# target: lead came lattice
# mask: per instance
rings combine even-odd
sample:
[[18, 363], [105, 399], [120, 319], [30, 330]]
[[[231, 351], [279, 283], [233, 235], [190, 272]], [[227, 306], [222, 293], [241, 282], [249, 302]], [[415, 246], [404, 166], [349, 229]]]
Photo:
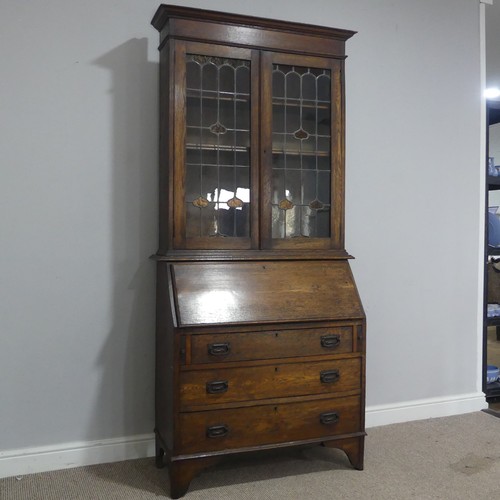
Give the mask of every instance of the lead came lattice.
[[250, 171], [250, 61], [189, 54], [186, 57], [186, 85], [187, 89], [186, 106], [186, 186], [185, 195], [186, 217], [186, 237], [222, 236], [227, 237], [249, 237]]
[[330, 195], [331, 179], [330, 152], [331, 130], [331, 77], [330, 70], [274, 64], [273, 71], [272, 100], [273, 104], [273, 154], [272, 229], [274, 238], [309, 237], [330, 237], [331, 200]]

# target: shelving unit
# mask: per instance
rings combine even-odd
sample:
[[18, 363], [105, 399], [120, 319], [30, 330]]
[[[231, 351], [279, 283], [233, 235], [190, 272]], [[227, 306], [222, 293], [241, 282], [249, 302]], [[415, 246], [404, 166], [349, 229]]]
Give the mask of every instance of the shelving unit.
[[[485, 228], [485, 269], [484, 274], [485, 278], [484, 299], [484, 315], [483, 330], [484, 334], [483, 351], [483, 389], [488, 403], [495, 403], [500, 402], [500, 382], [487, 383], [486, 378], [487, 365], [490, 364], [500, 365], [500, 359], [493, 358], [493, 354], [488, 347], [491, 343], [491, 338], [488, 342], [488, 328], [495, 328], [495, 334], [496, 342], [500, 342], [500, 317], [488, 317], [487, 312], [487, 306], [489, 302], [495, 303], [489, 296], [489, 286], [488, 263], [491, 257], [496, 257], [500, 258], [500, 248], [493, 248], [488, 245], [488, 219], [489, 193], [500, 190], [500, 176], [490, 176], [488, 170], [488, 161], [485, 162], [486, 174], [486, 202], [485, 213], [486, 221]], [[489, 127], [500, 122], [500, 102], [489, 101], [487, 105], [487, 150], [488, 152], [486, 161], [490, 155], [490, 138]], [[500, 281], [500, 272], [497, 277]]]

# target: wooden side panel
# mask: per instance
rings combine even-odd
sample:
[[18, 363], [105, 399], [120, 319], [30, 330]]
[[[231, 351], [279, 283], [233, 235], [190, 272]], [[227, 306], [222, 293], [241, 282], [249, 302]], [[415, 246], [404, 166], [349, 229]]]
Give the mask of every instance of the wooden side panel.
[[176, 298], [177, 320], [179, 327], [218, 324], [290, 322], [363, 318], [364, 314], [348, 262], [306, 261], [280, 262], [180, 263], [172, 264], [173, 287]]
[[156, 395], [155, 402], [155, 428], [168, 450], [173, 450], [174, 408], [174, 396], [173, 392], [175, 373], [175, 365], [172, 318], [167, 287], [168, 283], [166, 275], [167, 265], [163, 263], [157, 263], [157, 298], [156, 321], [156, 365], [155, 388]]
[[173, 149], [170, 144], [173, 144], [173, 114], [174, 106], [171, 101], [173, 94], [173, 81], [170, 77], [173, 54], [172, 44], [166, 44], [160, 52], [160, 109], [159, 160], [159, 245], [158, 254], [164, 254], [168, 249], [172, 247], [172, 229], [169, 219], [169, 214], [172, 213], [173, 185], [168, 180], [172, 178], [173, 158]]

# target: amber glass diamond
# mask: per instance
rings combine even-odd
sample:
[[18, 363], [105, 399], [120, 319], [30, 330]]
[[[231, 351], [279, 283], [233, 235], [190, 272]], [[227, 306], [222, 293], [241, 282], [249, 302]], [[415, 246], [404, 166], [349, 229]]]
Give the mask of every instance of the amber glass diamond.
[[193, 205], [199, 208], [203, 208], [207, 207], [209, 203], [207, 199], [203, 197], [200, 196], [192, 202]]
[[301, 128], [294, 133], [294, 137], [301, 140], [306, 139], [310, 136], [309, 135], [306, 131]]
[[278, 207], [283, 210], [288, 210], [294, 207], [294, 205], [291, 201], [287, 199], [284, 199], [279, 202]]

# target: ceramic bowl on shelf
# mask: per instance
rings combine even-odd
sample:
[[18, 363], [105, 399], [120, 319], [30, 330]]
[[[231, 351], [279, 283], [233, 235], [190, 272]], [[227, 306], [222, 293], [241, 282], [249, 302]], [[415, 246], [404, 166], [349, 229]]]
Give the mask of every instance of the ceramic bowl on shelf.
[[496, 382], [499, 378], [500, 374], [500, 372], [499, 368], [493, 365], [488, 365], [487, 368], [487, 383], [492, 383]]

